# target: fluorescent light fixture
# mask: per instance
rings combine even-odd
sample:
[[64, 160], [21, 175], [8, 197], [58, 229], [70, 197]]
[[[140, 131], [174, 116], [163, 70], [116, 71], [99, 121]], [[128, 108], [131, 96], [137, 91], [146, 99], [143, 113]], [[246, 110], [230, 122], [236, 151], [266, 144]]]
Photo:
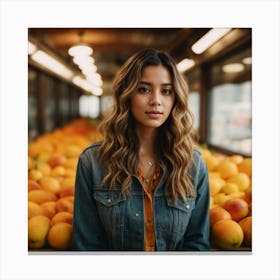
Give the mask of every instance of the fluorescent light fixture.
[[188, 59], [186, 58], [184, 59], [180, 62], [177, 64], [177, 67], [178, 71], [182, 73], [183, 72], [184, 72], [193, 66], [195, 63], [192, 59]]
[[250, 65], [248, 64], [252, 64], [252, 57], [247, 57], [243, 58], [242, 62], [245, 64]]
[[36, 46], [32, 43], [29, 41], [28, 42], [28, 55], [32, 55], [37, 49], [37, 46]]
[[101, 96], [103, 92], [103, 91], [101, 87], [97, 87], [97, 88], [92, 89], [91, 92], [92, 93], [97, 96]]
[[192, 46], [192, 51], [197, 54], [201, 54], [202, 53], [208, 48], [221, 38], [231, 30], [231, 28], [213, 28], [208, 32], [201, 38]]
[[84, 45], [77, 45], [72, 47], [68, 50], [68, 54], [72, 56], [89, 56], [93, 53], [93, 49], [88, 46]]
[[94, 62], [94, 61], [93, 57], [89, 56], [76, 56], [73, 58], [73, 62], [78, 65], [89, 64], [93, 64]]
[[245, 68], [243, 64], [239, 63], [233, 63], [229, 64], [223, 65], [222, 70], [226, 73], [231, 73], [242, 72], [244, 69]]
[[67, 68], [67, 67], [51, 56], [45, 52], [41, 50], [39, 50], [37, 51], [31, 55], [32, 60], [33, 60], [38, 63], [45, 67], [51, 71], [68, 80], [70, 80], [73, 76], [73, 72]]
[[98, 86], [83, 78], [79, 76], [75, 76], [72, 80], [73, 83], [85, 90], [94, 94], [95, 95], [102, 95], [103, 91], [102, 91], [101, 87]]

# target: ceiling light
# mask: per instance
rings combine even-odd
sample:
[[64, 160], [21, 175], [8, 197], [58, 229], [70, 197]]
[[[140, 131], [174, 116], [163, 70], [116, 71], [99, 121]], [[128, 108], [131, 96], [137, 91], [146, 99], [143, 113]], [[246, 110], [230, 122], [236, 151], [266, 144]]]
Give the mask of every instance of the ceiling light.
[[221, 38], [232, 29], [230, 28], [213, 28], [197, 41], [192, 47], [193, 52], [197, 54], [201, 54], [202, 53], [208, 48]]
[[38, 63], [45, 67], [51, 71], [68, 80], [70, 80], [73, 76], [73, 72], [67, 68], [64, 64], [61, 63], [57, 60], [45, 52], [40, 50], [37, 51], [31, 55], [32, 60], [33, 60]]
[[242, 72], [244, 69], [244, 65], [240, 63], [233, 63], [229, 64], [223, 65], [222, 70], [227, 73], [231, 73]]
[[83, 78], [79, 76], [75, 76], [72, 80], [72, 82], [86, 91], [90, 92], [96, 95], [102, 95], [103, 91], [102, 91], [101, 87], [98, 86]]
[[31, 55], [32, 54], [37, 50], [37, 46], [36, 46], [32, 43], [29, 41], [28, 42], [28, 54]]
[[182, 73], [183, 72], [184, 72], [193, 66], [195, 63], [192, 59], [188, 59], [186, 58], [184, 59], [180, 62], [177, 64], [177, 67], [178, 71]]
[[249, 65], [247, 64], [252, 64], [252, 57], [245, 57], [245, 59], [244, 57], [242, 61], [243, 63]]
[[88, 46], [84, 45], [77, 45], [72, 47], [68, 50], [68, 54], [72, 56], [89, 56], [93, 53], [93, 49]]
[[78, 65], [80, 65], [86, 63], [92, 64], [94, 63], [94, 59], [90, 56], [75, 56], [73, 59], [74, 63]]

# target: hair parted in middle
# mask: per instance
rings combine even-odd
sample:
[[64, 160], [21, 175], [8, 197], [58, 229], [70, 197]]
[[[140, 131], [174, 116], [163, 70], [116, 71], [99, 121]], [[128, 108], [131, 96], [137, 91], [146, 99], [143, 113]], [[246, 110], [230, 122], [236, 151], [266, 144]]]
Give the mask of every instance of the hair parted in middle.
[[112, 111], [108, 116], [101, 124], [99, 128], [104, 138], [98, 151], [100, 160], [104, 165], [106, 169], [104, 178], [102, 183], [112, 188], [120, 187], [123, 193], [129, 194], [130, 186], [132, 178], [137, 172], [139, 141], [135, 131], [135, 125], [134, 120], [130, 111], [130, 98], [137, 91], [143, 70], [146, 66], [165, 66], [170, 75], [175, 96], [173, 108], [167, 120], [162, 126], [158, 128], [158, 132], [154, 146], [157, 164], [160, 168], [161, 174], [166, 181], [165, 186], [165, 196], [175, 201], [180, 198], [186, 201], [188, 197], [194, 197], [196, 194], [189, 176], [189, 170], [193, 162], [193, 138], [194, 134], [193, 125], [193, 118], [188, 106], [188, 86], [182, 75], [178, 72], [175, 61], [167, 53], [153, 49], [144, 49], [130, 57], [118, 71], [113, 82], [113, 89], [114, 105]]

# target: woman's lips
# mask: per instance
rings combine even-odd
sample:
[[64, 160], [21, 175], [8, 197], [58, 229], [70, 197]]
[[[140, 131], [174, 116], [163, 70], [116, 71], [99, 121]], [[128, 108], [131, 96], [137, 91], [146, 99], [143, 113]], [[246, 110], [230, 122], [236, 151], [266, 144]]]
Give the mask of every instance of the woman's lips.
[[145, 112], [148, 116], [149, 118], [153, 119], [157, 119], [161, 117], [163, 113], [158, 111], [147, 111], [149, 112]]

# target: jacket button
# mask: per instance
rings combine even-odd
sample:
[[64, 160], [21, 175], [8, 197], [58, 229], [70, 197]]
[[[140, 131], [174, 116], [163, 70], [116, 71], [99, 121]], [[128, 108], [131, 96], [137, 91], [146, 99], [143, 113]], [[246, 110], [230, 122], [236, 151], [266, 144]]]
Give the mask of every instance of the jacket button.
[[111, 199], [107, 199], [107, 202], [110, 203], [111, 203]]
[[139, 215], [139, 213], [135, 213], [135, 216], [138, 217]]
[[186, 207], [188, 210], [190, 208], [189, 204], [187, 204]]

